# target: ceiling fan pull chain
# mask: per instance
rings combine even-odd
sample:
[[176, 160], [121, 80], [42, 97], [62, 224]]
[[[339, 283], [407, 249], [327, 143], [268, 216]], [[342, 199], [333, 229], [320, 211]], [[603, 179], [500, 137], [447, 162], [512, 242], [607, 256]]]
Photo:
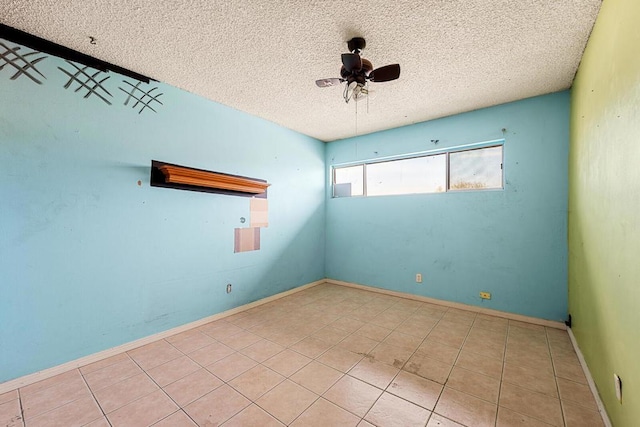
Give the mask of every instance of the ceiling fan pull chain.
[[358, 135], [358, 104], [359, 103], [355, 102], [355, 133], [357, 137]]
[[366, 86], [367, 91], [366, 95], [367, 115], [369, 114], [369, 98], [370, 98], [368, 89], [369, 87], [367, 81], [367, 88]]

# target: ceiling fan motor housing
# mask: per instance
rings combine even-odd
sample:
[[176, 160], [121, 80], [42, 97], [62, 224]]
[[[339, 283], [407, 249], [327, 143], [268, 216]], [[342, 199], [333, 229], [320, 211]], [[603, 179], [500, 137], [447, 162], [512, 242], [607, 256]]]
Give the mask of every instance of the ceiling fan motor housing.
[[357, 86], [363, 86], [366, 84], [366, 80], [364, 76], [365, 75], [352, 75], [346, 78], [348, 84], [355, 82], [359, 85]]
[[341, 67], [340, 74], [343, 79], [349, 80], [350, 77], [357, 77], [361, 76], [363, 77], [368, 76], [373, 69], [372, 63], [368, 60], [364, 58], [361, 58], [362, 65], [359, 71], [354, 70], [351, 72], [347, 71], [344, 66]]
[[366, 42], [364, 38], [360, 37], [355, 37], [353, 38], [347, 42], [348, 46], [348, 50], [353, 53], [360, 53], [366, 46]]

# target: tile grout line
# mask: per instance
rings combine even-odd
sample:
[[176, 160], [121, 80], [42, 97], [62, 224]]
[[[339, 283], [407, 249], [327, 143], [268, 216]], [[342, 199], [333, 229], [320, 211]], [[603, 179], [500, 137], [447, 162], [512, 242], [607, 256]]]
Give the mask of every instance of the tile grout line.
[[[423, 338], [421, 342], [407, 359], [400, 369], [399, 371], [393, 378], [389, 384], [393, 383], [393, 382], [402, 371], [407, 362], [415, 355], [419, 347], [424, 343], [431, 333], [438, 325], [442, 320], [450, 308], [447, 308], [440, 317], [436, 323], [430, 330], [428, 334]], [[450, 370], [447, 376], [447, 377], [442, 385], [442, 388], [437, 399], [436, 400], [434, 404], [433, 410], [428, 411], [430, 412], [430, 413], [425, 424], [428, 423], [429, 420], [435, 412], [435, 409], [443, 393], [451, 371]], [[462, 347], [466, 341], [466, 337], [467, 339], [469, 332], [470, 334], [471, 327], [470, 327], [460, 348], [458, 351], [458, 354], [452, 365], [451, 370], [453, 370], [453, 366], [454, 367]], [[378, 397], [369, 410], [377, 403], [384, 394], [386, 392], [388, 393], [387, 391], [388, 385], [382, 391], [384, 392]], [[396, 395], [390, 393], [391, 394], [403, 400], [413, 404], [416, 405], [415, 403]], [[392, 334], [397, 328], [397, 327], [392, 330]], [[412, 373], [408, 371], [404, 371], [406, 372], [411, 374]], [[432, 381], [436, 383], [438, 382], [436, 381], [430, 380]], [[417, 311], [417, 309], [413, 311]], [[475, 322], [475, 318], [474, 316], [474, 320]], [[401, 324], [404, 323], [403, 321]]]
[[[460, 349], [455, 359], [452, 368], [452, 372], [454, 367], [455, 368], [457, 360], [458, 360], [462, 351], [475, 324], [477, 317], [479, 313], [475, 313], [474, 319], [472, 323]], [[500, 390], [502, 383], [502, 379], [501, 377], [500, 386], [498, 392], [498, 399], [496, 403], [496, 422], [494, 422], [494, 426], [497, 422], [497, 416], [499, 405], [499, 400]], [[478, 398], [483, 401], [490, 403], [494, 403], [478, 397], [462, 391], [459, 392]], [[504, 348], [503, 352], [506, 352], [506, 338], [505, 341]], [[449, 378], [448, 376], [446, 381], [447, 383]], [[503, 359], [503, 367], [504, 365], [504, 357]], [[443, 387], [442, 394], [445, 387]], [[452, 420], [457, 423], [460, 422]], [[438, 399], [439, 402], [441, 396]], [[488, 357], [487, 355], [483, 357]]]
[[[34, 416], [29, 418], [34, 419], [58, 409], [64, 406], [68, 405], [83, 398], [79, 397], [49, 409]], [[21, 387], [17, 389], [20, 399], [21, 415], [25, 426], [27, 424], [24, 417], [24, 411], [21, 391]], [[91, 390], [86, 382], [82, 376], [82, 374], [79, 370], [79, 367], [67, 372], [72, 372], [77, 369], [92, 397], [95, 399]], [[33, 393], [36, 394], [48, 389], [58, 386], [55, 384], [43, 388]], [[68, 380], [61, 383], [62, 384], [72, 381]], [[96, 420], [92, 420], [92, 422]]]
[[[449, 308], [447, 308], [442, 314], [438, 320], [429, 331], [425, 337], [423, 339], [420, 344], [403, 365], [401, 369], [401, 371], [411, 358], [415, 355], [419, 348], [427, 339], [432, 332], [437, 326], [444, 317], [445, 315], [449, 310]], [[435, 409], [444, 391], [445, 385], [448, 379], [448, 375], [447, 378], [442, 385], [442, 388], [439, 394], [437, 399], [435, 400], [433, 408], [430, 412], [429, 416], [425, 425], [428, 424], [429, 421], [435, 412]], [[457, 360], [457, 356], [456, 356], [456, 360], [454, 360], [451, 370], [453, 370], [453, 366], [455, 366], [455, 361]], [[461, 347], [459, 351], [458, 349], [458, 355], [461, 350]], [[416, 309], [414, 312], [417, 311]], [[465, 339], [466, 341], [466, 336]]]
[[[403, 368], [408, 361], [414, 356], [420, 346], [424, 343], [431, 333], [438, 325], [444, 318], [446, 314], [452, 307], [448, 307], [442, 314], [438, 319], [436, 323], [430, 330], [428, 334], [423, 338], [421, 342], [411, 355], [403, 365]], [[459, 349], [455, 359], [451, 367], [452, 371], [457, 361], [460, 356], [460, 353], [469, 336], [477, 318], [478, 313], [474, 313], [473, 321], [469, 327], [469, 329]], [[435, 408], [440, 399], [448, 381], [451, 371], [449, 371], [447, 378], [442, 386], [442, 389], [439, 396], [434, 405], [434, 410], [430, 411], [429, 417], [428, 417], [426, 422], [428, 423], [429, 419], [434, 415], [432, 414], [438, 414], [436, 415], [441, 416], [446, 419], [450, 419], [435, 412]], [[382, 390], [383, 392], [377, 400], [374, 403], [371, 407], [375, 406], [375, 404], [380, 398], [387, 391], [388, 386]], [[390, 334], [394, 332], [402, 333], [397, 330], [399, 326], [401, 326], [408, 318], [399, 325], [394, 328]], [[394, 377], [394, 380], [398, 376], [403, 369], [401, 367], [400, 370]], [[401, 399], [415, 405], [416, 404], [401, 397], [397, 396]], [[417, 307], [412, 313], [413, 315], [418, 309]], [[505, 350], [502, 352], [506, 351], [506, 342], [505, 345]], [[498, 406], [496, 403], [496, 409]], [[392, 379], [391, 383], [394, 381]], [[375, 350], [376, 346], [373, 350]], [[411, 372], [405, 371], [409, 373]], [[364, 416], [362, 419], [364, 420]], [[497, 417], [497, 410], [496, 415]], [[492, 403], [492, 402], [486, 401]], [[382, 310], [385, 311], [387, 310]], [[504, 360], [503, 363], [504, 365]], [[469, 393], [464, 393], [467, 394]], [[485, 399], [480, 399], [483, 400]]]
[[[184, 412], [187, 417], [194, 422], [197, 426], [198, 424], [184, 408], [177, 402], [165, 391], [163, 387], [158, 384], [147, 372], [147, 371], [140, 366], [132, 357], [128, 355], [139, 367], [147, 376], [150, 380], [156, 384], [159, 388], [179, 409], [176, 411], [159, 420], [152, 425], [154, 425], [171, 416], [176, 413], [181, 411]], [[186, 354], [166, 340], [166, 338], [162, 339], [169, 345], [174, 348], [199, 366], [203, 369], [207, 370], [207, 372], [211, 373], [214, 377], [219, 378], [209, 371], [203, 366], [194, 360]], [[203, 333], [213, 339], [217, 342], [220, 342], [214, 338], [203, 332], [199, 331], [199, 332]], [[216, 390], [221, 386], [215, 388], [205, 395], [209, 394]], [[167, 385], [173, 384], [175, 382], [185, 377], [181, 378], [176, 380]], [[171, 362], [172, 361], [168, 361], [164, 364]], [[223, 384], [227, 384], [227, 383], [223, 381]], [[162, 364], [157, 366], [162, 366]], [[190, 402], [190, 404], [194, 402]], [[241, 409], [244, 410], [245, 408]], [[232, 415], [235, 416], [236, 414]]]
[[[312, 360], [295, 371], [288, 376], [285, 376], [275, 371], [277, 373], [283, 376], [285, 379], [264, 393], [259, 398], [263, 396], [273, 389], [287, 380], [309, 391], [317, 396], [308, 406], [303, 409], [301, 413], [296, 416], [290, 423], [284, 425], [290, 425], [294, 422], [322, 397], [322, 394], [318, 394], [303, 385], [299, 384], [289, 378], [291, 377], [314, 361], [323, 365], [323, 366], [327, 366], [316, 360], [316, 359], [325, 353], [335, 346], [335, 345], [317, 355], [315, 358], [312, 358], [291, 348], [291, 347], [307, 338], [312, 336], [312, 334], [329, 325], [326, 324], [307, 335], [303, 338], [295, 342], [288, 346], [284, 346], [278, 343], [274, 343], [282, 346], [285, 350], [289, 350], [308, 358]], [[281, 421], [279, 418], [260, 405], [255, 401], [252, 400], [252, 403], [259, 407], [276, 420]], [[259, 365], [264, 367], [273, 371], [271, 368], [263, 364], [263, 362], [258, 362]], [[261, 336], [261, 338], [273, 343], [274, 342]], [[272, 356], [274, 357], [283, 352], [282, 351]], [[342, 373], [341, 379], [347, 373]], [[301, 306], [312, 304], [310, 302]], [[271, 357], [265, 360], [265, 361], [271, 359]], [[334, 382], [329, 388], [335, 384]]]
[[[382, 393], [376, 399], [367, 410], [363, 416], [361, 418], [361, 422], [365, 421], [371, 424], [370, 422], [365, 420], [366, 415], [370, 412], [370, 411], [382, 397], [386, 391], [390, 384], [392, 384], [402, 370], [404, 366], [417, 350], [417, 349], [409, 356], [405, 362], [399, 370], [394, 376], [389, 383], [384, 389], [381, 389]], [[344, 375], [348, 375], [348, 373], [349, 372], [355, 368], [355, 366], [367, 357], [371, 351], [375, 350], [379, 344], [383, 342], [384, 341], [381, 341], [373, 347], [366, 355], [363, 355], [363, 358], [356, 364], [350, 368], [348, 372]], [[358, 378], [351, 376], [351, 377], [361, 381], [374, 387], [380, 389], [379, 387], [376, 387], [376, 386]], [[351, 334], [351, 335], [355, 334], [355, 332], [368, 324], [370, 324], [371, 320], [368, 320], [365, 324]], [[383, 310], [379, 313], [376, 314], [380, 314], [385, 311], [392, 307], [393, 305]], [[391, 330], [391, 331], [385, 338], [395, 331], [397, 327]], [[425, 423], [425, 426], [429, 419], [431, 415], [432, 414], [430, 414]], [[406, 401], [408, 400], [402, 398], [398, 396], [400, 398]], [[427, 337], [423, 338], [422, 343], [426, 338]], [[415, 405], [415, 403], [411, 402], [409, 403], [411, 403]], [[400, 323], [404, 323], [404, 321]], [[415, 309], [414, 312], [416, 311]], [[376, 325], [379, 326], [381, 325]]]
[[[344, 350], [361, 356], [360, 360], [352, 365], [345, 373], [339, 370], [318, 360], [322, 356], [331, 350], [337, 348], [339, 344], [348, 338], [354, 335], [360, 328], [365, 327], [362, 325], [361, 327], [351, 332], [343, 330], [339, 328], [335, 328], [349, 333], [347, 335], [334, 344], [329, 348], [318, 355], [316, 358], [311, 360], [316, 362], [335, 370], [342, 374], [340, 378], [336, 381], [328, 388], [323, 393], [319, 395], [319, 398], [323, 398], [332, 404], [348, 412], [349, 413], [354, 415], [359, 418], [360, 422], [364, 421], [364, 416], [360, 417], [359, 415], [354, 413], [348, 409], [344, 408], [337, 404], [323, 397], [334, 385], [346, 376], [350, 377], [363, 382], [370, 385], [372, 385], [366, 382], [352, 376], [347, 373], [353, 369], [353, 368], [365, 358], [361, 353], [352, 352], [351, 350], [343, 349]], [[336, 319], [335, 318], [334, 322], [342, 318], [346, 318], [355, 320], [359, 320], [346, 316], [341, 316]], [[295, 372], [290, 375], [291, 377], [308, 365], [308, 364], [299, 369]], [[331, 322], [324, 326], [325, 327], [329, 326], [332, 322]], [[305, 412], [303, 411], [296, 419]], [[316, 401], [320, 399], [316, 399], [312, 404], [316, 402]], [[308, 409], [308, 408], [304, 410], [306, 411]], [[309, 357], [304, 355], [302, 356]], [[303, 387], [305, 386], [300, 385]], [[291, 350], [294, 351], [296, 350]]]
[[[531, 389], [521, 384], [506, 383], [536, 394], [547, 397], [553, 399], [553, 397], [546, 393], [541, 391]], [[529, 417], [534, 419], [539, 422], [549, 424], [548, 422], [541, 419], [536, 416], [524, 413], [510, 408], [506, 408], [515, 413]], [[552, 362], [552, 368], [554, 371], [554, 380], [556, 380], [556, 388], [557, 386], [557, 381], [555, 375], [555, 368], [553, 364], [553, 359], [550, 352], [549, 354], [551, 358]], [[563, 417], [563, 427], [566, 425], [564, 418], [563, 412], [561, 406], [561, 414]], [[561, 401], [558, 394], [557, 401], [558, 399], [559, 405]], [[545, 331], [545, 339], [547, 339], [546, 328], [545, 326]], [[547, 346], [549, 349], [549, 344], [547, 340]], [[504, 363], [506, 367], [506, 356]]]
[[[451, 371], [447, 377], [443, 386], [441, 394], [438, 398], [438, 403], [442, 395], [451, 375], [451, 373], [456, 366], [456, 364], [468, 339], [478, 318], [478, 314], [483, 314], [481, 313], [474, 313], [475, 315], [467, 333], [460, 347], [460, 348], [451, 368]], [[498, 410], [500, 399], [500, 388], [498, 388], [498, 401], [494, 403], [494, 402], [482, 398], [466, 392], [461, 390], [453, 389], [459, 392], [470, 396], [488, 403], [496, 405], [496, 419], [498, 415]], [[505, 342], [503, 352], [503, 360], [502, 362], [504, 367], [504, 354], [506, 351], [506, 332], [505, 335]], [[471, 371], [476, 373], [476, 374], [485, 376], [489, 377], [489, 375], [486, 375], [479, 372]], [[450, 419], [441, 414], [434, 412], [438, 415], [447, 419]], [[486, 329], [478, 327], [478, 329], [493, 331], [490, 329]], [[502, 386], [502, 375], [500, 381], [500, 386]], [[459, 424], [461, 422], [451, 420]], [[483, 357], [492, 357], [483, 355]], [[459, 369], [467, 369], [461, 367]], [[449, 308], [454, 308], [453, 306]]]
[[[128, 355], [140, 368], [147, 376], [151, 381], [155, 383], [164, 394], [173, 402], [174, 402], [179, 409], [176, 411], [168, 415], [162, 419], [157, 421], [154, 425], [180, 411], [184, 412], [187, 417], [194, 422], [197, 426], [198, 424], [184, 408], [177, 402], [148, 374], [146, 370], [141, 367], [132, 357]], [[198, 363], [192, 359], [186, 354], [170, 343], [166, 339], [162, 339], [168, 343], [171, 346], [180, 352], [202, 368], [206, 370], [206, 368]], [[204, 394], [206, 395], [218, 389], [220, 387], [216, 387], [208, 393]], [[181, 378], [173, 382], [177, 381], [183, 378]], [[227, 383], [223, 381], [224, 385]], [[215, 340], [212, 336], [211, 338]], [[169, 361], [164, 363], [169, 363]], [[157, 366], [162, 366], [161, 364]], [[211, 374], [215, 376], [212, 372]], [[172, 383], [166, 385], [174, 384]]]
[[556, 385], [556, 390], [558, 395], [558, 399], [561, 409], [561, 414], [564, 426], [567, 425], [564, 406], [562, 403], [558, 381], [558, 377], [557, 375], [555, 363], [555, 359], [552, 351], [547, 328], [545, 326], [545, 336], [547, 344], [547, 348], [549, 352], [549, 355], [551, 359], [555, 385]]
[[[388, 392], [387, 390], [389, 386], [397, 377], [403, 370], [402, 369], [411, 358], [417, 351], [420, 346], [425, 340], [433, 328], [435, 328], [435, 324], [421, 341], [416, 348], [407, 359], [399, 369], [398, 373], [396, 373], [387, 386], [383, 389], [381, 389], [382, 393], [378, 397], [367, 410], [364, 415], [360, 417], [356, 414], [360, 418], [360, 422], [364, 421], [366, 416], [369, 412], [382, 397], [386, 392], [416, 406], [420, 406], [401, 397]], [[389, 334], [388, 334], [370, 350], [367, 354], [373, 351], [390, 335], [395, 332], [402, 333], [397, 329], [404, 323], [417, 311], [419, 307], [416, 307], [407, 318], [398, 325], [393, 328]], [[341, 342], [349, 336], [353, 335], [359, 330], [371, 322], [370, 320], [362, 326], [340, 341]], [[425, 425], [427, 424], [433, 413], [433, 411], [429, 411], [429, 415], [425, 421]], [[397, 304], [397, 303], [390, 306], [383, 310], [377, 314], [380, 314], [390, 309]], [[344, 373], [343, 377], [347, 375], [357, 364], [356, 362], [346, 373]], [[366, 355], [362, 355], [365, 356], [357, 363], [359, 363], [366, 358]], [[374, 388], [379, 388], [374, 385], [371, 384]], [[380, 325], [374, 324], [377, 326], [384, 327]], [[348, 375], [352, 378], [359, 379]], [[368, 384], [365, 380], [364, 383]], [[351, 412], [347, 410], [350, 414]]]
[[[288, 426], [292, 424], [299, 418], [314, 404], [319, 400], [321, 399], [321, 396], [319, 394], [318, 397], [298, 415], [289, 423], [284, 425], [288, 425]], [[279, 419], [273, 415], [273, 414], [269, 414], [275, 417], [273, 418]], [[267, 410], [263, 408], [263, 410], [265, 410], [266, 411]]]
[[24, 410], [23, 405], [21, 391], [19, 387], [17, 390], [20, 409], [20, 413], [21, 421], [23, 427], [27, 425], [26, 424], [24, 416]]
[[[265, 408], [259, 405], [256, 400], [254, 400], [245, 395], [241, 392], [233, 387], [233, 386], [229, 384], [232, 380], [242, 375], [249, 370], [241, 373], [227, 381], [221, 379], [225, 385], [227, 385], [244, 397], [251, 402], [249, 405], [243, 408], [223, 422], [223, 424], [227, 422], [236, 416], [247, 408], [254, 404], [276, 420], [280, 421], [278, 417], [271, 413]], [[255, 333], [243, 327], [238, 326], [231, 322], [226, 322], [233, 325], [243, 330], [233, 334], [223, 337], [224, 338], [234, 336], [239, 334], [245, 332], [251, 333], [269, 342], [283, 347], [283, 350], [279, 352], [265, 360], [266, 361], [288, 349], [302, 355], [302, 356], [309, 357], [290, 348], [290, 347], [301, 341], [305, 339], [306, 337], [291, 344], [291, 345], [287, 347]], [[252, 344], [239, 350], [233, 349], [235, 348], [229, 347], [235, 352], [231, 354], [239, 353], [244, 356], [248, 357], [255, 362], [256, 362], [256, 366], [261, 366], [283, 376], [284, 380], [280, 382], [261, 395], [259, 398], [263, 396], [273, 389], [287, 380], [291, 381], [289, 378], [309, 364], [306, 364], [287, 377], [275, 371], [269, 367], [263, 364], [263, 362], [259, 362], [241, 352], [244, 349], [251, 346]], [[292, 422], [305, 412], [308, 408], [316, 402], [320, 397], [320, 396], [316, 399], [297, 416]], [[227, 345], [215, 338], [203, 332], [205, 334], [220, 343], [225, 345]], [[268, 321], [263, 321], [250, 326], [251, 327], [255, 326], [262, 323], [266, 323]], [[204, 395], [211, 394], [215, 389]], [[310, 336], [312, 335], [307, 335], [307, 337]], [[202, 367], [205, 369], [207, 367]], [[203, 395], [200, 398], [204, 397]], [[310, 359], [313, 361], [314, 359]], [[191, 417], [187, 414], [191, 419]], [[188, 355], [185, 356], [189, 357]], [[219, 387], [215, 388], [218, 389]]]
[[[258, 361], [257, 365], [242, 373], [235, 377], [228, 382], [224, 382], [230, 387], [251, 402], [247, 407], [252, 405], [250, 404], [255, 404], [257, 405], [256, 401], [278, 386], [284, 382], [289, 378], [279, 373], [268, 367], [263, 365]], [[237, 378], [250, 370], [256, 368], [254, 367], [261, 366], [285, 378], [266, 391], [255, 399], [255, 400], [246, 395], [239, 390], [232, 386], [229, 382], [236, 378]], [[273, 416], [272, 414], [265, 410], [268, 413]], [[245, 406], [242, 410], [246, 409]]]
[[[277, 420], [279, 422], [286, 426], [292, 423], [313, 404], [318, 399], [315, 399], [309, 406], [305, 407], [305, 409], [296, 417], [291, 422], [291, 423], [287, 424], [282, 421], [278, 417], [273, 414], [266, 408], [262, 406], [256, 401], [252, 401], [252, 404], [254, 404], [261, 409], [270, 416]], [[227, 422], [237, 415], [238, 414], [234, 414], [231, 418], [227, 419], [223, 424]], [[289, 378], [285, 378], [285, 380], [278, 384], [278, 385], [288, 380], [290, 381]], [[244, 407], [243, 410], [245, 409]]]
[[[341, 379], [345, 376], [348, 376], [355, 379], [363, 382], [381, 390], [382, 392], [380, 395], [372, 404], [368, 409], [366, 413], [361, 417], [359, 415], [355, 414], [347, 409], [341, 407], [329, 401], [331, 403], [338, 407], [343, 409], [350, 413], [356, 415], [359, 419], [360, 417], [360, 422], [364, 421], [364, 419], [366, 415], [370, 410], [384, 394], [387, 390], [388, 386], [383, 389], [381, 389], [378, 387], [365, 381], [355, 377], [349, 375], [349, 372], [359, 363], [366, 358], [369, 353], [377, 348], [377, 346], [383, 342], [384, 340], [379, 342], [366, 354], [358, 353], [354, 353], [359, 355], [364, 356], [346, 372], [341, 372], [342, 376], [327, 389], [324, 393], [319, 395], [318, 399], [315, 400], [309, 407], [314, 403], [321, 398], [323, 398], [323, 395]], [[370, 320], [368, 322], [364, 322], [365, 324], [361, 326], [361, 327], [350, 333], [338, 342], [331, 347], [321, 353], [313, 359], [311, 360], [329, 367], [333, 369], [335, 369], [335, 368], [325, 365], [321, 362], [316, 359], [320, 357], [324, 354], [333, 348], [334, 348], [341, 342], [342, 342], [349, 337], [355, 335], [358, 330], [370, 323]], [[408, 318], [403, 321], [397, 326], [393, 329], [391, 329], [391, 332], [384, 337], [386, 338], [392, 333], [398, 328], [398, 326], [402, 325]], [[396, 303], [384, 309], [378, 313], [376, 314], [380, 314], [388, 310], [398, 303]], [[390, 382], [389, 384], [393, 383], [393, 380], [398, 376], [401, 371], [402, 373], [402, 368], [399, 369], [399, 370]], [[414, 403], [407, 400], [399, 396], [395, 396], [401, 399], [417, 406], [419, 406]], [[344, 317], [360, 321], [359, 319], [349, 318], [351, 317], [346, 316], [342, 316], [335, 320], [337, 320]], [[293, 422], [303, 414], [308, 408], [306, 408], [303, 412], [296, 417]], [[432, 411], [428, 411], [431, 413], [427, 419], [427, 423], [431, 415]], [[417, 347], [412, 354], [412, 355], [417, 351]], [[426, 338], [426, 337], [422, 339], [421, 344]], [[413, 314], [416, 310], [417, 312], [417, 307], [412, 313]], [[367, 338], [369, 337], [367, 337], [362, 335], [358, 335]], [[376, 323], [376, 326], [384, 327], [383, 326], [377, 325]], [[407, 361], [409, 360], [411, 356], [407, 359]], [[374, 341], [376, 341], [370, 338], [368, 338]], [[316, 393], [311, 390], [313, 393]], [[328, 324], [324, 326], [328, 326]], [[331, 321], [329, 324], [332, 323]], [[303, 387], [305, 386], [300, 385]], [[351, 350], [346, 350], [349, 351]]]
[[[112, 425], [111, 421], [107, 418], [106, 414], [100, 403], [95, 395], [93, 390], [92, 390], [82, 372], [79, 368], [77, 368], [80, 375], [85, 385], [89, 391], [94, 401], [97, 405], [101, 412], [104, 418], [111, 427]], [[93, 422], [97, 420], [94, 420], [90, 422]]]
[[[473, 325], [475, 322], [475, 316], [472, 324], [459, 349], [450, 371], [447, 377], [442, 385], [442, 388], [434, 405], [433, 410], [429, 418], [436, 414], [445, 418], [450, 419], [435, 412], [435, 410], [443, 394], [451, 372], [455, 366], [456, 363], [462, 350]], [[425, 339], [425, 341], [430, 334], [437, 326], [444, 317], [450, 308], [446, 309], [431, 330]]]
[[[125, 352], [126, 356], [127, 356], [128, 360], [132, 361], [152, 382], [157, 385], [155, 382], [142, 367], [138, 364], [136, 360], [131, 357], [128, 352]], [[150, 393], [146, 395], [133, 400], [118, 408], [113, 410], [112, 412], [114, 412], [126, 406], [143, 398], [147, 396], [152, 393]], [[118, 382], [113, 384], [114, 385], [126, 380], [132, 377], [128, 377]], [[107, 418], [110, 424], [111, 424], [110, 420], [108, 418], [105, 413], [105, 418]], [[107, 387], [103, 387], [105, 388], [109, 387], [108, 385]]]
[[[352, 370], [356, 365], [366, 357], [360, 353], [352, 352], [359, 355], [364, 356], [346, 372], [339, 371], [343, 375], [335, 382], [323, 393], [318, 395], [318, 397], [307, 407], [297, 416], [291, 421], [290, 425], [296, 421], [303, 414], [314, 404], [320, 399], [324, 397], [321, 397], [342, 378], [348, 375], [348, 372]], [[320, 357], [326, 353], [330, 350], [337, 347], [339, 343], [343, 342], [343, 341], [352, 336], [361, 328], [368, 323], [364, 322], [366, 324], [351, 332], [347, 331], [345, 332], [350, 332], [346, 336], [336, 343], [316, 356], [315, 358], [311, 358], [312, 363], [314, 361], [330, 368], [336, 369], [323, 363], [317, 360]], [[341, 407], [337, 405], [332, 402], [328, 401], [338, 407], [359, 418], [361, 423], [364, 419], [364, 416], [366, 416], [366, 412], [361, 418], [359, 415], [355, 414], [347, 409]], [[294, 382], [296, 381], [289, 380], [291, 376], [300, 371], [310, 364], [310, 362], [290, 375], [287, 379], [316, 394], [314, 391], [310, 390], [302, 385]], [[333, 321], [343, 318], [347, 318], [356, 320], [361, 321], [357, 319], [346, 316], [341, 316]], [[297, 352], [296, 350], [288, 347], [293, 351], [306, 357], [308, 357], [307, 355]], [[374, 406], [378, 399], [376, 400], [367, 411], [368, 412]], [[308, 337], [313, 336], [310, 334], [304, 338], [297, 342], [300, 342]], [[329, 322], [329, 323], [318, 330], [322, 329], [333, 322]], [[382, 390], [381, 397], [385, 390]], [[370, 384], [364, 381], [362, 381], [366, 384]], [[379, 314], [386, 310], [386, 309], [380, 312]], [[291, 347], [297, 343], [292, 344]], [[352, 378], [356, 378], [349, 375]], [[347, 351], [351, 351], [346, 349], [345, 349]], [[265, 411], [267, 410], [263, 408]]]
[[506, 365], [506, 357], [507, 349], [509, 342], [509, 334], [511, 326], [511, 321], [507, 319], [507, 329], [505, 338], [505, 342], [503, 352], [502, 366], [500, 380], [500, 385], [498, 391], [497, 406], [495, 422], [494, 424], [497, 425], [498, 415], [500, 408], [500, 401], [503, 384], [504, 378], [504, 373]]
[[[435, 324], [429, 331], [421, 341], [413, 352], [408, 356], [406, 361], [402, 365], [399, 370], [391, 380], [387, 386], [383, 389], [381, 394], [372, 405], [367, 412], [373, 407], [384, 394], [385, 392], [397, 397], [403, 400], [412, 404], [416, 405], [415, 403], [387, 391], [389, 387], [403, 370], [403, 369], [411, 358], [414, 356], [418, 349], [424, 342], [428, 336], [435, 327], [439, 321]], [[419, 307], [414, 309], [410, 316], [399, 324], [399, 325], [392, 329], [390, 333], [370, 351], [373, 351], [390, 335], [395, 332], [402, 333], [397, 329], [404, 323], [417, 311]], [[430, 412], [425, 423], [426, 424], [433, 413], [433, 411], [428, 411]], [[383, 312], [393, 307], [393, 304], [392, 306], [383, 311]], [[435, 409], [435, 403], [434, 406]]]
[[[500, 390], [502, 383], [502, 371], [501, 373], [500, 386], [498, 390], [498, 401], [494, 402], [485, 399], [471, 394], [465, 391], [454, 389], [452, 389], [462, 393], [478, 399], [496, 406], [496, 423], [497, 421], [497, 411], [499, 407], [499, 402]], [[475, 313], [476, 315], [466, 335], [455, 359], [453, 364], [452, 369], [456, 367], [456, 364], [471, 332], [473, 330], [475, 323], [477, 319], [477, 315], [483, 313]], [[503, 359], [502, 363], [504, 368], [506, 349], [506, 344], [507, 332], [505, 332], [505, 342], [503, 352]], [[485, 374], [478, 372], [472, 371], [466, 368], [460, 367], [459, 369], [467, 370], [474, 373], [491, 378], [491, 377]], [[441, 394], [443, 393], [449, 378], [450, 374], [445, 382]], [[491, 329], [482, 328], [478, 326], [478, 329], [490, 331], [494, 331]], [[450, 419], [440, 414], [436, 414], [447, 419]], [[496, 359], [492, 357], [483, 355], [485, 357]], [[460, 421], [451, 420], [457, 423]], [[441, 396], [437, 399], [439, 400]], [[507, 329], [508, 332], [508, 326]]]
[[[190, 418], [197, 426], [197, 424], [188, 413], [184, 411], [183, 407], [176, 402], [149, 374], [145, 369], [141, 367], [139, 363], [127, 352], [124, 352], [127, 356], [148, 378], [151, 381], [163, 392], [165, 396], [171, 400], [179, 409], [171, 413], [159, 420], [153, 423], [152, 426], [180, 411], [184, 412], [186, 416]], [[130, 404], [138, 401], [151, 394], [156, 391], [153, 391], [130, 402], [111, 412], [114, 412]], [[164, 337], [163, 339], [157, 341], [165, 341], [169, 345], [187, 357], [187, 355], [167, 341]], [[203, 367], [198, 363], [194, 361], [197, 365]], [[165, 363], [168, 363], [174, 359], [166, 362]], [[159, 365], [157, 366], [162, 366], [164, 363]], [[210, 391], [212, 392], [218, 388]], [[192, 360], [191, 358], [188, 359]]]

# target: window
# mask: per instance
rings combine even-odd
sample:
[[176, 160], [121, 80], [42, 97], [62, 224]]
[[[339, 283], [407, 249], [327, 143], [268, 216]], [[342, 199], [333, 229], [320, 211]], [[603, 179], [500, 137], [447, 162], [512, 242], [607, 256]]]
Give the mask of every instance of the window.
[[363, 178], [364, 174], [364, 165], [357, 165], [357, 166], [334, 168], [333, 173], [333, 193], [334, 197], [341, 197], [360, 196], [364, 195], [364, 182]]
[[446, 188], [446, 154], [436, 155], [370, 164], [367, 165], [367, 196], [403, 194], [424, 193], [444, 192]]
[[452, 150], [447, 152], [386, 161], [370, 162], [350, 166], [333, 168], [333, 197], [371, 196], [446, 192], [453, 191], [499, 189], [503, 188], [503, 145], [461, 150]]
[[483, 148], [449, 153], [449, 175], [450, 179], [449, 190], [464, 190], [491, 189], [502, 188], [502, 146]]

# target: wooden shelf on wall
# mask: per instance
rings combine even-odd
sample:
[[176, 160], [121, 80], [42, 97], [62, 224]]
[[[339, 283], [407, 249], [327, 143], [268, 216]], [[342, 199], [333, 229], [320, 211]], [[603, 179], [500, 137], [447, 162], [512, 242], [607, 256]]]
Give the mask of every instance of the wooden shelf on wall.
[[165, 182], [169, 183], [193, 185], [197, 186], [234, 191], [238, 191], [246, 193], [257, 194], [265, 192], [269, 184], [265, 182], [257, 181], [253, 179], [207, 171], [198, 170], [184, 167], [165, 164], [159, 167], [160, 171], [165, 175]]
[[265, 180], [192, 168], [153, 160], [151, 170], [151, 186], [155, 186], [195, 191], [257, 197], [266, 198], [266, 192], [269, 185]]

